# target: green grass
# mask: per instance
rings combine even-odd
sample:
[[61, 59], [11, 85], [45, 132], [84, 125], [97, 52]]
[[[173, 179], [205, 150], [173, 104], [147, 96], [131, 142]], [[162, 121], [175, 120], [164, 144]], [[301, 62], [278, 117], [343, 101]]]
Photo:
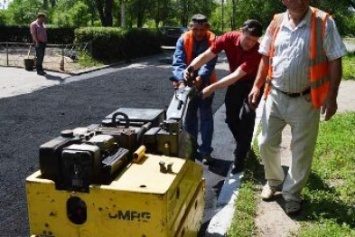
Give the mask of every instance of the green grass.
[[355, 53], [353, 52], [354, 53], [349, 53], [345, 56], [342, 58], [343, 74], [343, 79], [346, 80], [355, 80]]
[[306, 212], [302, 222], [302, 226], [299, 237], [328, 236], [338, 236], [340, 237], [355, 236], [355, 113], [347, 113], [349, 114], [336, 115], [333, 119], [328, 122], [322, 122], [320, 126], [320, 135], [317, 142], [317, 147], [315, 152], [312, 172], [308, 183], [304, 191], [305, 200], [306, 200], [304, 208]]
[[256, 206], [259, 200], [259, 196], [261, 189], [256, 187], [261, 186], [260, 182], [263, 178], [263, 168], [259, 160], [260, 155], [255, 141], [253, 151], [250, 153], [246, 163], [246, 168], [239, 192], [238, 196], [238, 200], [235, 204], [235, 212], [230, 230], [228, 232], [228, 237], [245, 237], [256, 236], [255, 228], [254, 219], [256, 215]]
[[[300, 231], [293, 236], [302, 237], [346, 237], [355, 236], [355, 113], [346, 113], [348, 114], [336, 115], [329, 122], [321, 122], [319, 135], [312, 168], [312, 172], [303, 193], [305, 199], [303, 203], [303, 210], [301, 216], [297, 218], [301, 226]], [[256, 232], [254, 220], [256, 213], [256, 206], [259, 200], [260, 188], [257, 188], [263, 180], [263, 167], [259, 164], [260, 157], [256, 143], [252, 149], [256, 152], [250, 156], [248, 160], [247, 166], [237, 200], [235, 214], [231, 228], [227, 235], [232, 237], [241, 236], [260, 236]]]
[[105, 65], [103, 63], [95, 60], [86, 52], [84, 51], [80, 51], [79, 54], [79, 59], [78, 63], [83, 67], [88, 67], [101, 66]]

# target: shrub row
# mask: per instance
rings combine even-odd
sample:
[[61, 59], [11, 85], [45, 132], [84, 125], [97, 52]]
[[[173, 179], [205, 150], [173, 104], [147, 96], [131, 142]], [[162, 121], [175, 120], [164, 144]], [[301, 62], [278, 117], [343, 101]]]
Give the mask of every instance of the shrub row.
[[79, 28], [75, 30], [75, 43], [92, 42], [92, 55], [94, 59], [106, 62], [113, 62], [123, 60], [128, 61], [133, 58], [141, 57], [155, 54], [160, 52], [160, 34], [157, 30], [140, 28], [128, 29], [123, 29], [115, 27], [85, 27], [83, 28]]
[[[32, 41], [30, 33], [29, 26], [8, 26], [0, 25], [0, 42], [19, 42], [26, 43], [32, 42]], [[67, 27], [57, 28], [51, 28], [50, 26], [47, 30], [48, 37], [48, 41], [52, 44], [68, 44], [73, 42], [74, 40], [74, 28]]]
[[[68, 27], [56, 28], [49, 27], [47, 30], [48, 36], [48, 42], [51, 44], [67, 44], [87, 42], [91, 42], [91, 52], [94, 59], [108, 63], [123, 60], [129, 60], [133, 58], [141, 57], [155, 54], [160, 52], [161, 35], [158, 30], [142, 28], [124, 29], [113, 27], [96, 27], [72, 28]], [[0, 26], [0, 42], [26, 42], [28, 43], [32, 41], [29, 29], [29, 26]]]

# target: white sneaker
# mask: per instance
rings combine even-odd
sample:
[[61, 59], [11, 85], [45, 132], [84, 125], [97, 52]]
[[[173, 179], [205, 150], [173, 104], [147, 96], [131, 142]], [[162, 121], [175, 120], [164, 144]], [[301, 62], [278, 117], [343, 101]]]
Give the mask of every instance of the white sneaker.
[[271, 199], [275, 194], [277, 190], [278, 192], [278, 187], [274, 187], [270, 186], [267, 184], [263, 187], [261, 194], [262, 195], [260, 195], [263, 200], [267, 200]]

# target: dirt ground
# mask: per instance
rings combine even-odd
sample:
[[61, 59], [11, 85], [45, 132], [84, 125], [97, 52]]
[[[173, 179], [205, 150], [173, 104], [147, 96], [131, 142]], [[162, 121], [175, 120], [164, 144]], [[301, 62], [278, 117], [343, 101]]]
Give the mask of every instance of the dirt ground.
[[[290, 237], [292, 233], [297, 233], [298, 227], [299, 229], [299, 224], [296, 219], [291, 218], [285, 213], [283, 208], [284, 204], [284, 201], [282, 197], [281, 192], [278, 192], [273, 200], [265, 202], [260, 199], [258, 201], [257, 211], [257, 215], [255, 219], [255, 223], [257, 228], [258, 237]], [[289, 167], [291, 154], [289, 149], [289, 145], [291, 140], [290, 131], [290, 127], [287, 126], [283, 134], [283, 139], [281, 149], [282, 165], [285, 167]], [[261, 193], [262, 185], [257, 187]]]
[[[79, 61], [77, 57], [62, 56], [62, 52], [61, 49], [55, 48], [47, 48], [44, 59], [43, 64], [44, 69], [47, 70], [67, 73], [68, 74], [76, 74], [82, 72], [80, 71], [89, 70], [89, 68], [79, 64]], [[26, 68], [26, 64], [29, 65], [35, 63], [35, 54], [32, 49], [32, 53], [28, 55], [26, 49], [22, 48], [16, 49], [18, 50], [12, 49], [11, 53], [7, 54], [6, 52], [0, 52], [0, 66], [9, 66], [13, 67]], [[35, 70], [35, 64], [34, 67]]]

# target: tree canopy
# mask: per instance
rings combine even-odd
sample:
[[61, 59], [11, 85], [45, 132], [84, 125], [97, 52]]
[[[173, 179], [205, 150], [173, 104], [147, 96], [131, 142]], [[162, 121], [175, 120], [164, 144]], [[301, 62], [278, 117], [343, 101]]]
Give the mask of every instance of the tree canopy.
[[[199, 13], [206, 15], [212, 24], [212, 29], [219, 32], [238, 29], [243, 22], [247, 19], [258, 19], [266, 28], [275, 13], [284, 11], [285, 9], [280, 0], [79, 0], [75, 1], [67, 0], [13, 0], [9, 5], [8, 9], [4, 10], [0, 10], [0, 24], [29, 24], [35, 17], [38, 12], [43, 11], [47, 13], [50, 24], [60, 26], [72, 26], [76, 27], [87, 26], [120, 26], [129, 28], [136, 27], [148, 27], [157, 28], [164, 25], [187, 26], [188, 22], [192, 15]], [[355, 27], [355, 0], [312, 0], [311, 5], [331, 13], [335, 19], [341, 34], [346, 35], [352, 35]]]

